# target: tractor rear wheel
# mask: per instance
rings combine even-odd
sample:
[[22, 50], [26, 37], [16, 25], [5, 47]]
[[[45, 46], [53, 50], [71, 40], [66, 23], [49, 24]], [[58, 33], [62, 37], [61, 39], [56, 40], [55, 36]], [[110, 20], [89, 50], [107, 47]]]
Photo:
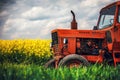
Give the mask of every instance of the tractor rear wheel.
[[47, 68], [55, 68], [55, 59], [52, 59], [48, 61], [44, 66]]
[[90, 65], [89, 64], [89, 62], [83, 57], [79, 55], [75, 54], [70, 54], [72, 55], [69, 55], [65, 57], [59, 62], [59, 66], [63, 66], [70, 67], [70, 68], [73, 67], [86, 66]]

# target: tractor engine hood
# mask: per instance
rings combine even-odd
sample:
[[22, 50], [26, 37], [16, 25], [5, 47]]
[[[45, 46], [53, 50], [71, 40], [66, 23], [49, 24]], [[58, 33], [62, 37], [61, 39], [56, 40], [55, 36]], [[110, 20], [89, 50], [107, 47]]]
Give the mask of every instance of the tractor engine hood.
[[86, 38], [97, 38], [104, 39], [105, 37], [105, 32], [100, 30], [75, 30], [71, 29], [73, 30], [65, 29], [55, 29], [57, 30], [53, 30], [52, 33], [55, 32], [57, 32], [59, 38], [60, 37], [73, 37]]

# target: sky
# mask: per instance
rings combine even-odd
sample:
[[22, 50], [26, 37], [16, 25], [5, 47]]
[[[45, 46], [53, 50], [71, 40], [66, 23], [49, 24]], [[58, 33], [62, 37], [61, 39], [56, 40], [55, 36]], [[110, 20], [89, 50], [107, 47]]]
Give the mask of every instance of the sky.
[[0, 0], [0, 39], [50, 39], [51, 37], [51, 30], [56, 29], [66, 28], [70, 28], [70, 25], [72, 20], [72, 16], [70, 12], [72, 10], [74, 11], [78, 25], [78, 29], [82, 29], [80, 30], [87, 29], [92, 29], [97, 23], [98, 18], [100, 9], [113, 2], [118, 1], [116, 0]]

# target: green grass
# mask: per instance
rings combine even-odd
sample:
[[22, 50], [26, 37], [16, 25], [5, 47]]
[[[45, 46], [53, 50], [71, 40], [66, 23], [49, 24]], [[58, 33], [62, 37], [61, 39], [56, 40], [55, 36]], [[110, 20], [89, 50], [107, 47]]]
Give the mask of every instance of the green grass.
[[120, 66], [119, 66], [115, 68], [111, 66], [95, 65], [94, 65], [87, 67], [71, 68], [60, 68], [56, 69], [50, 68], [45, 68], [42, 66], [32, 64], [28, 65], [21, 64], [17, 64], [3, 63], [5, 64], [0, 64], [0, 80], [120, 80]]

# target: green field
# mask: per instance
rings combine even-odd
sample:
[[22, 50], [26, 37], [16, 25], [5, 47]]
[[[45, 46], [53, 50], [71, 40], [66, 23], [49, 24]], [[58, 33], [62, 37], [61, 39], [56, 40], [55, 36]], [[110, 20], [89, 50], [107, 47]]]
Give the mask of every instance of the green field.
[[0, 40], [0, 80], [120, 80], [120, 68], [119, 64], [116, 68], [112, 66], [104, 65], [101, 64], [101, 65], [96, 64], [88, 66], [89, 67], [70, 68], [66, 68], [64, 67], [56, 69], [52, 68], [46, 68], [43, 66], [47, 61], [51, 59], [52, 55], [50, 51], [50, 49], [49, 45], [51, 41], [49, 40]]
[[45, 68], [42, 66], [40, 66], [32, 64], [27, 65], [21, 64], [12, 64], [6, 63], [4, 64], [0, 64], [0, 80], [120, 80], [120, 75], [119, 77], [120, 71], [120, 66], [119, 66], [115, 68], [111, 66], [96, 65], [92, 65], [88, 67], [71, 68], [60, 68], [56, 69], [50, 68]]

